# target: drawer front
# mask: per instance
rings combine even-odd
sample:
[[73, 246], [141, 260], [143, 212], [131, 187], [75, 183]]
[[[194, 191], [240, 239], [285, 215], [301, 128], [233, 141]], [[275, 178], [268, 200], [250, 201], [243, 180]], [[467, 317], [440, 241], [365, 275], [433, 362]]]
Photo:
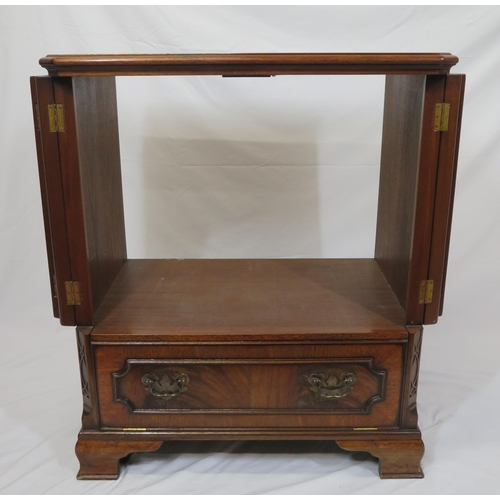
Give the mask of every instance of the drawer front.
[[394, 427], [397, 423], [402, 371], [403, 346], [399, 344], [367, 345], [260, 347], [211, 346], [205, 349], [189, 346], [95, 346], [102, 427], [137, 427], [156, 428], [196, 426], [222, 427], [255, 426], [378, 426]]

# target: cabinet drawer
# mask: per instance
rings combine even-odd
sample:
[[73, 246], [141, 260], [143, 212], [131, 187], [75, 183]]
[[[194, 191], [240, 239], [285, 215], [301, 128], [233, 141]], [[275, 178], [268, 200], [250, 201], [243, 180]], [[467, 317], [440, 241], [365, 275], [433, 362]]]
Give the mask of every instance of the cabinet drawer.
[[376, 345], [260, 346], [95, 346], [99, 398], [102, 426], [107, 427], [137, 427], [158, 428], [186, 426], [265, 426], [269, 425], [296, 426], [396, 426], [397, 422], [402, 371], [403, 343]]

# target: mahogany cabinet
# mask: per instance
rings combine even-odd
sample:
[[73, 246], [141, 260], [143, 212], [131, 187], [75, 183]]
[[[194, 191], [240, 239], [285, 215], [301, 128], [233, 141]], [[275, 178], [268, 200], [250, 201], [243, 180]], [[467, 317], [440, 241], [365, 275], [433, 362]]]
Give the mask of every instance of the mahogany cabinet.
[[[39, 61], [50, 75], [31, 78], [35, 130], [54, 313], [63, 325], [76, 326], [83, 399], [82, 427], [75, 450], [81, 463], [78, 479], [117, 479], [120, 459], [133, 452], [153, 451], [170, 439], [330, 439], [346, 450], [366, 450], [379, 459], [381, 478], [422, 477], [420, 462], [424, 449], [417, 423], [416, 398], [423, 325], [435, 323], [442, 312], [465, 75], [448, 74], [458, 58], [444, 53], [394, 54], [303, 54], [146, 55], [48, 56]], [[386, 80], [375, 254], [370, 259], [219, 259], [209, 260], [127, 259], [121, 179], [115, 77], [123, 75], [211, 75], [246, 76], [302, 75], [383, 74]]]

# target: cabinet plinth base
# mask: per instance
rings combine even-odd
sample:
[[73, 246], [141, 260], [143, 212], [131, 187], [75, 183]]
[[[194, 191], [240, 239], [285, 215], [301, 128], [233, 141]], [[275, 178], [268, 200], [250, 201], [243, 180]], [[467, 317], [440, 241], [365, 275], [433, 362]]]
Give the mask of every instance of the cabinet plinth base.
[[[97, 434], [94, 439], [80, 438], [76, 446], [76, 454], [80, 462], [80, 469], [76, 479], [83, 480], [113, 480], [119, 478], [120, 464], [125, 464], [131, 453], [157, 451], [164, 442], [160, 433], [151, 436], [151, 440], [119, 440], [119, 435], [114, 435], [111, 440], [106, 436]], [[420, 438], [408, 439], [377, 439], [371, 435], [371, 439], [355, 440], [334, 439], [339, 447], [347, 451], [362, 451], [367, 452], [379, 459], [379, 474], [381, 479], [391, 479], [420, 478], [424, 477], [420, 464], [424, 451], [424, 443]], [[201, 439], [200, 435], [194, 436], [175, 436], [184, 439]], [[268, 437], [284, 439], [284, 436], [277, 435]], [[209, 439], [216, 439], [218, 436], [210, 436]], [[231, 436], [224, 436], [226, 439]]]
[[120, 462], [124, 462], [130, 453], [137, 452], [141, 452], [156, 451], [162, 445], [162, 441], [119, 441], [83, 440], [79, 439], [75, 449], [77, 457], [80, 463], [80, 469], [77, 475], [77, 479], [84, 480], [89, 480], [104, 479], [113, 480], [119, 478], [119, 472]]
[[420, 466], [420, 463], [424, 453], [424, 442], [420, 439], [413, 440], [398, 440], [384, 441], [380, 440], [366, 441], [346, 441], [338, 440], [337, 443], [342, 449], [349, 451], [365, 451], [379, 459], [379, 474], [381, 479], [414, 478], [423, 478], [424, 475]]

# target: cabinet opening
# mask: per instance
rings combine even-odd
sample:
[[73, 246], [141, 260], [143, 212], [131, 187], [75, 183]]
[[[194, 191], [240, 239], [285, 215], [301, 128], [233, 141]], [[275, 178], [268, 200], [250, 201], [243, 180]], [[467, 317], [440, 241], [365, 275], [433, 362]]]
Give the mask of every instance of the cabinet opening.
[[117, 87], [120, 145], [128, 258], [222, 258], [373, 258], [374, 251], [379, 183], [385, 76], [350, 75], [342, 76], [300, 75], [269, 78], [223, 78], [215, 76], [116, 78]]

